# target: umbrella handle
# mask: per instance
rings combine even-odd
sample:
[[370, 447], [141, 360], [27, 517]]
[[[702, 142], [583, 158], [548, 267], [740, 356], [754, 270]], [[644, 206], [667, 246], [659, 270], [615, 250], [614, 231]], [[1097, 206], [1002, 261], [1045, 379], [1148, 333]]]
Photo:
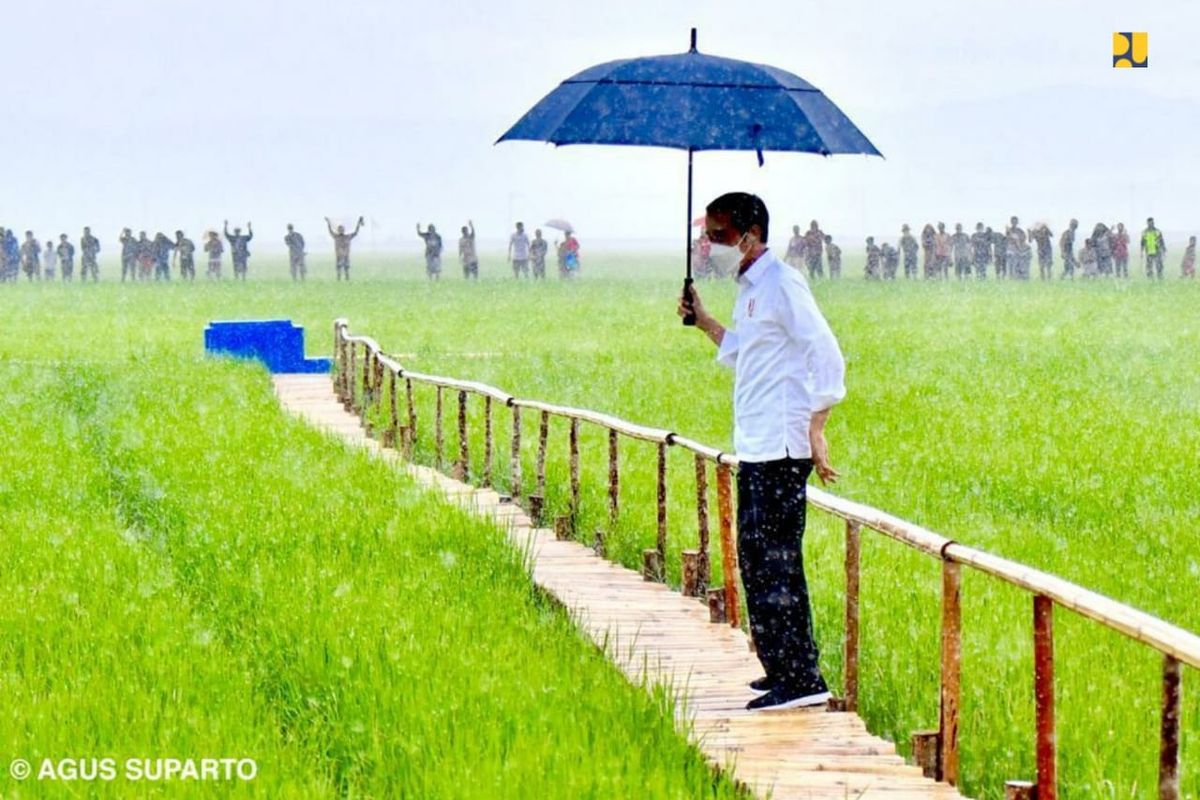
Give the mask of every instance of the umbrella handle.
[[[694, 282], [692, 278], [689, 277], [684, 279], [683, 296], [687, 298], [689, 302], [689, 309], [690, 309], [690, 302], [693, 296], [692, 291], [692, 286]], [[696, 326], [696, 316], [693, 309], [688, 312], [682, 319], [683, 326]]]

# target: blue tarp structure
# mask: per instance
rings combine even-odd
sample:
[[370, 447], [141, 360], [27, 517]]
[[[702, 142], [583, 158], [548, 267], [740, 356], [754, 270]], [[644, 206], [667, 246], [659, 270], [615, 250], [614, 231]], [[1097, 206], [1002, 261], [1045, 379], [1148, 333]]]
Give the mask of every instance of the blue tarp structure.
[[293, 324], [291, 320], [249, 320], [245, 321], [213, 321], [204, 331], [205, 350], [209, 353], [261, 360], [272, 373], [328, 373], [331, 369], [331, 360], [327, 358], [306, 359], [304, 353], [304, 329]]

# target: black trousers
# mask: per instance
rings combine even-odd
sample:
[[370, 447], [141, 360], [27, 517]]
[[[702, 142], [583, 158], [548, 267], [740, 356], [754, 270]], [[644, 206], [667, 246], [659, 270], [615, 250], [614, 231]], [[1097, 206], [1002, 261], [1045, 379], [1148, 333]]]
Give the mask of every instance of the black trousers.
[[811, 459], [786, 459], [760, 463], [742, 462], [738, 469], [738, 556], [756, 651], [768, 677], [777, 684], [800, 690], [824, 691], [826, 687], [819, 670], [817, 645], [814, 640], [810, 603], [803, 563], [802, 546], [806, 517], [806, 481], [813, 468]]

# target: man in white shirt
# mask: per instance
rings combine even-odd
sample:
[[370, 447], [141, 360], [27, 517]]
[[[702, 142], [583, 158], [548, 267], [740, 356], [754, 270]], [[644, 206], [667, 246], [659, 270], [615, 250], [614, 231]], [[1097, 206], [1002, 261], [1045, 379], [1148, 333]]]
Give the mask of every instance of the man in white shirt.
[[764, 694], [748, 703], [748, 710], [765, 710], [824, 704], [831, 695], [819, 669], [802, 554], [808, 475], [815, 470], [823, 482], [833, 482], [839, 474], [830, 464], [824, 428], [833, 405], [845, 397], [843, 357], [831, 329], [820, 312], [801, 271], [789, 268], [767, 246], [769, 216], [759, 197], [741, 192], [722, 195], [707, 206], [706, 231], [713, 244], [712, 256], [736, 270], [739, 288], [733, 316], [735, 329], [726, 329], [708, 313], [694, 290], [680, 301], [679, 313], [695, 312], [696, 324], [718, 347], [718, 362], [734, 369], [734, 440], [738, 461], [738, 555], [757, 654], [767, 674], [750, 685]]

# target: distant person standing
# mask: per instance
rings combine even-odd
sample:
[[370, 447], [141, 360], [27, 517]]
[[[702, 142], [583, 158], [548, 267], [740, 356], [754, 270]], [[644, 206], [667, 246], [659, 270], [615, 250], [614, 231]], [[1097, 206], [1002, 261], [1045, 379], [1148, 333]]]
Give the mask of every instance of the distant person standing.
[[824, 234], [816, 220], [811, 220], [809, 229], [804, 236], [804, 247], [803, 251], [805, 263], [811, 280], [825, 276], [822, 262], [822, 248], [824, 240]]
[[43, 276], [45, 280], [52, 281], [56, 278], [58, 262], [56, 246], [52, 238], [48, 238], [45, 242], [43, 253]]
[[5, 235], [4, 246], [8, 267], [8, 278], [12, 281], [17, 281], [19, 277], [20, 253], [20, 245], [14, 230], [10, 227]]
[[1053, 276], [1053, 233], [1045, 223], [1039, 223], [1032, 228], [1029, 235], [1036, 242], [1036, 250], [1039, 267], [1039, 277], [1043, 280], [1050, 280]]
[[479, 265], [476, 247], [476, 236], [473, 221], [469, 220], [468, 225], [461, 227], [461, 234], [458, 245], [459, 256], [463, 272], [464, 279], [479, 279]]
[[154, 240], [155, 264], [155, 280], [170, 280], [170, 262], [171, 254], [175, 247], [175, 243], [162, 232], [158, 232]]
[[1111, 234], [1108, 226], [1103, 223], [1097, 223], [1093, 231], [1092, 239], [1097, 255], [1097, 269], [1099, 274], [1103, 276], [1111, 275], [1113, 270], [1111, 243]]
[[1027, 246], [1027, 239], [1025, 231], [1020, 227], [1018, 218], [1014, 215], [1010, 220], [1010, 225], [1006, 232], [1007, 245], [1006, 252], [1006, 272], [1009, 278], [1024, 279], [1028, 277], [1028, 273], [1022, 274], [1022, 264], [1025, 250]]
[[953, 260], [956, 278], [960, 280], [969, 278], [971, 274], [971, 239], [963, 230], [962, 223], [955, 223], [955, 233], [950, 237]]
[[889, 243], [885, 243], [880, 247], [883, 264], [883, 278], [886, 280], [895, 280], [899, 266], [899, 250]]
[[939, 221], [934, 239], [935, 272], [937, 278], [948, 279], [952, 248], [950, 235], [946, 232], [944, 223]]
[[228, 221], [226, 220], [224, 226], [224, 236], [229, 243], [235, 278], [245, 281], [248, 269], [248, 260], [250, 253], [248, 245], [253, 238], [252, 222], [247, 222], [247, 234], [241, 234], [241, 228], [235, 228], [231, 235], [228, 228]]
[[196, 247], [193, 241], [186, 237], [182, 230], [176, 230], [175, 235], [175, 251], [179, 261], [180, 279], [194, 281], [195, 277], [195, 253]]
[[59, 262], [63, 282], [69, 282], [73, 280], [75, 251], [74, 245], [70, 242], [66, 233], [62, 233], [55, 252]]
[[512, 267], [514, 278], [518, 278], [529, 275], [529, 253], [530, 241], [524, 229], [523, 223], [518, 221], [515, 226], [516, 230], [510, 237], [508, 249], [508, 260]]
[[568, 278], [577, 277], [581, 266], [580, 257], [580, 248], [578, 240], [573, 236], [573, 231], [567, 229], [562, 246], [563, 252], [563, 269], [562, 278]]
[[421, 231], [420, 223], [417, 223], [416, 228], [417, 235], [425, 241], [425, 256], [427, 276], [431, 281], [440, 279], [441, 263], [441, 255], [443, 248], [442, 238], [436, 231], [435, 225], [430, 224], [425, 232]]
[[1128, 270], [1130, 238], [1123, 223], [1117, 222], [1111, 237], [1111, 249], [1115, 274], [1119, 278], [1128, 278]]
[[530, 254], [532, 269], [532, 277], [535, 279], [545, 279], [546, 262], [546, 257], [548, 253], [549, 245], [548, 241], [543, 236], [541, 229], [535, 229], [534, 237], [530, 243]]
[[881, 257], [881, 250], [876, 244], [873, 236], [866, 237], [866, 261], [864, 269], [865, 278], [870, 281], [875, 281], [880, 279], [881, 273], [880, 263]]
[[842, 253], [841, 248], [833, 242], [831, 235], [825, 234], [825, 250], [827, 255], [830, 280], [834, 280], [840, 277], [842, 263], [841, 259]]
[[1082, 274], [1085, 279], [1089, 279], [1096, 278], [1099, 274], [1097, 263], [1097, 254], [1093, 238], [1089, 237], [1084, 240], [1084, 247], [1080, 254], [1080, 265], [1082, 270]]
[[789, 241], [784, 262], [797, 269], [801, 269], [804, 263], [805, 237], [801, 232], [799, 225], [793, 225], [792, 230], [793, 234]]
[[982, 222], [977, 222], [974, 233], [971, 237], [972, 263], [976, 278], [980, 280], [986, 279], [988, 263], [991, 259], [991, 228], [985, 228]]
[[207, 239], [203, 247], [207, 257], [207, 264], [206, 277], [211, 280], [220, 280], [222, 269], [222, 257], [224, 250], [224, 245], [221, 241], [216, 231], [208, 231]]
[[90, 227], [85, 227], [80, 241], [81, 261], [81, 282], [85, 282], [90, 271], [94, 282], [98, 282], [98, 255], [101, 249], [100, 241], [91, 233]]
[[921, 243], [924, 259], [924, 278], [931, 279], [937, 277], [936, 266], [935, 246], [936, 242], [936, 234], [935, 230], [931, 224], [927, 223], [922, 230], [921, 239]]
[[[284, 243], [288, 250], [290, 275], [293, 281], [304, 281], [306, 277], [305, 249], [306, 245], [304, 237], [299, 232], [295, 230], [293, 224], [287, 223]], [[340, 280], [341, 275], [339, 270], [338, 276]]]
[[1144, 261], [1145, 274], [1147, 278], [1156, 278], [1160, 280], [1163, 278], [1163, 258], [1166, 253], [1166, 246], [1162, 232], [1155, 227], [1154, 218], [1147, 218], [1147, 226], [1141, 236], [1141, 251]]
[[41, 250], [40, 243], [35, 239], [32, 231], [25, 231], [25, 240], [20, 247], [20, 259], [22, 268], [26, 275], [28, 281], [41, 278], [40, 260]]
[[992, 234], [993, 258], [994, 270], [996, 278], [999, 279], [1006, 277], [1007, 271], [1007, 237], [1001, 230], [993, 230]]
[[121, 260], [122, 268], [121, 279], [123, 283], [126, 279], [133, 280], [137, 278], [137, 262], [140, 251], [140, 247], [130, 228], [125, 227], [119, 237], [119, 241], [121, 245]]
[[1074, 277], [1077, 264], [1074, 251], [1075, 235], [1079, 222], [1075, 219], [1071, 219], [1068, 226], [1060, 236], [1059, 244], [1063, 265], [1061, 277], [1065, 279]]
[[[350, 281], [350, 256], [352, 240], [358, 235], [364, 223], [364, 218], [360, 215], [353, 233], [347, 233], [344, 225], [339, 224], [335, 230], [330, 219], [326, 217], [328, 231], [334, 242], [335, 250], [335, 261], [336, 279]], [[301, 237], [300, 246], [303, 250], [303, 241]], [[432, 225], [429, 230], [434, 230]], [[418, 223], [418, 234], [420, 227]]]
[[137, 276], [139, 280], [149, 280], [153, 272], [157, 257], [157, 252], [154, 240], [148, 238], [146, 231], [140, 231], [136, 241], [137, 255]]
[[917, 277], [918, 269], [918, 259], [919, 245], [916, 238], [912, 235], [908, 224], [902, 224], [902, 235], [899, 242], [899, 248], [903, 255], [903, 263], [905, 279], [913, 279]]
[[1187, 279], [1195, 278], [1196, 247], [1196, 236], [1191, 236], [1183, 256], [1181, 263], [1181, 277]]

